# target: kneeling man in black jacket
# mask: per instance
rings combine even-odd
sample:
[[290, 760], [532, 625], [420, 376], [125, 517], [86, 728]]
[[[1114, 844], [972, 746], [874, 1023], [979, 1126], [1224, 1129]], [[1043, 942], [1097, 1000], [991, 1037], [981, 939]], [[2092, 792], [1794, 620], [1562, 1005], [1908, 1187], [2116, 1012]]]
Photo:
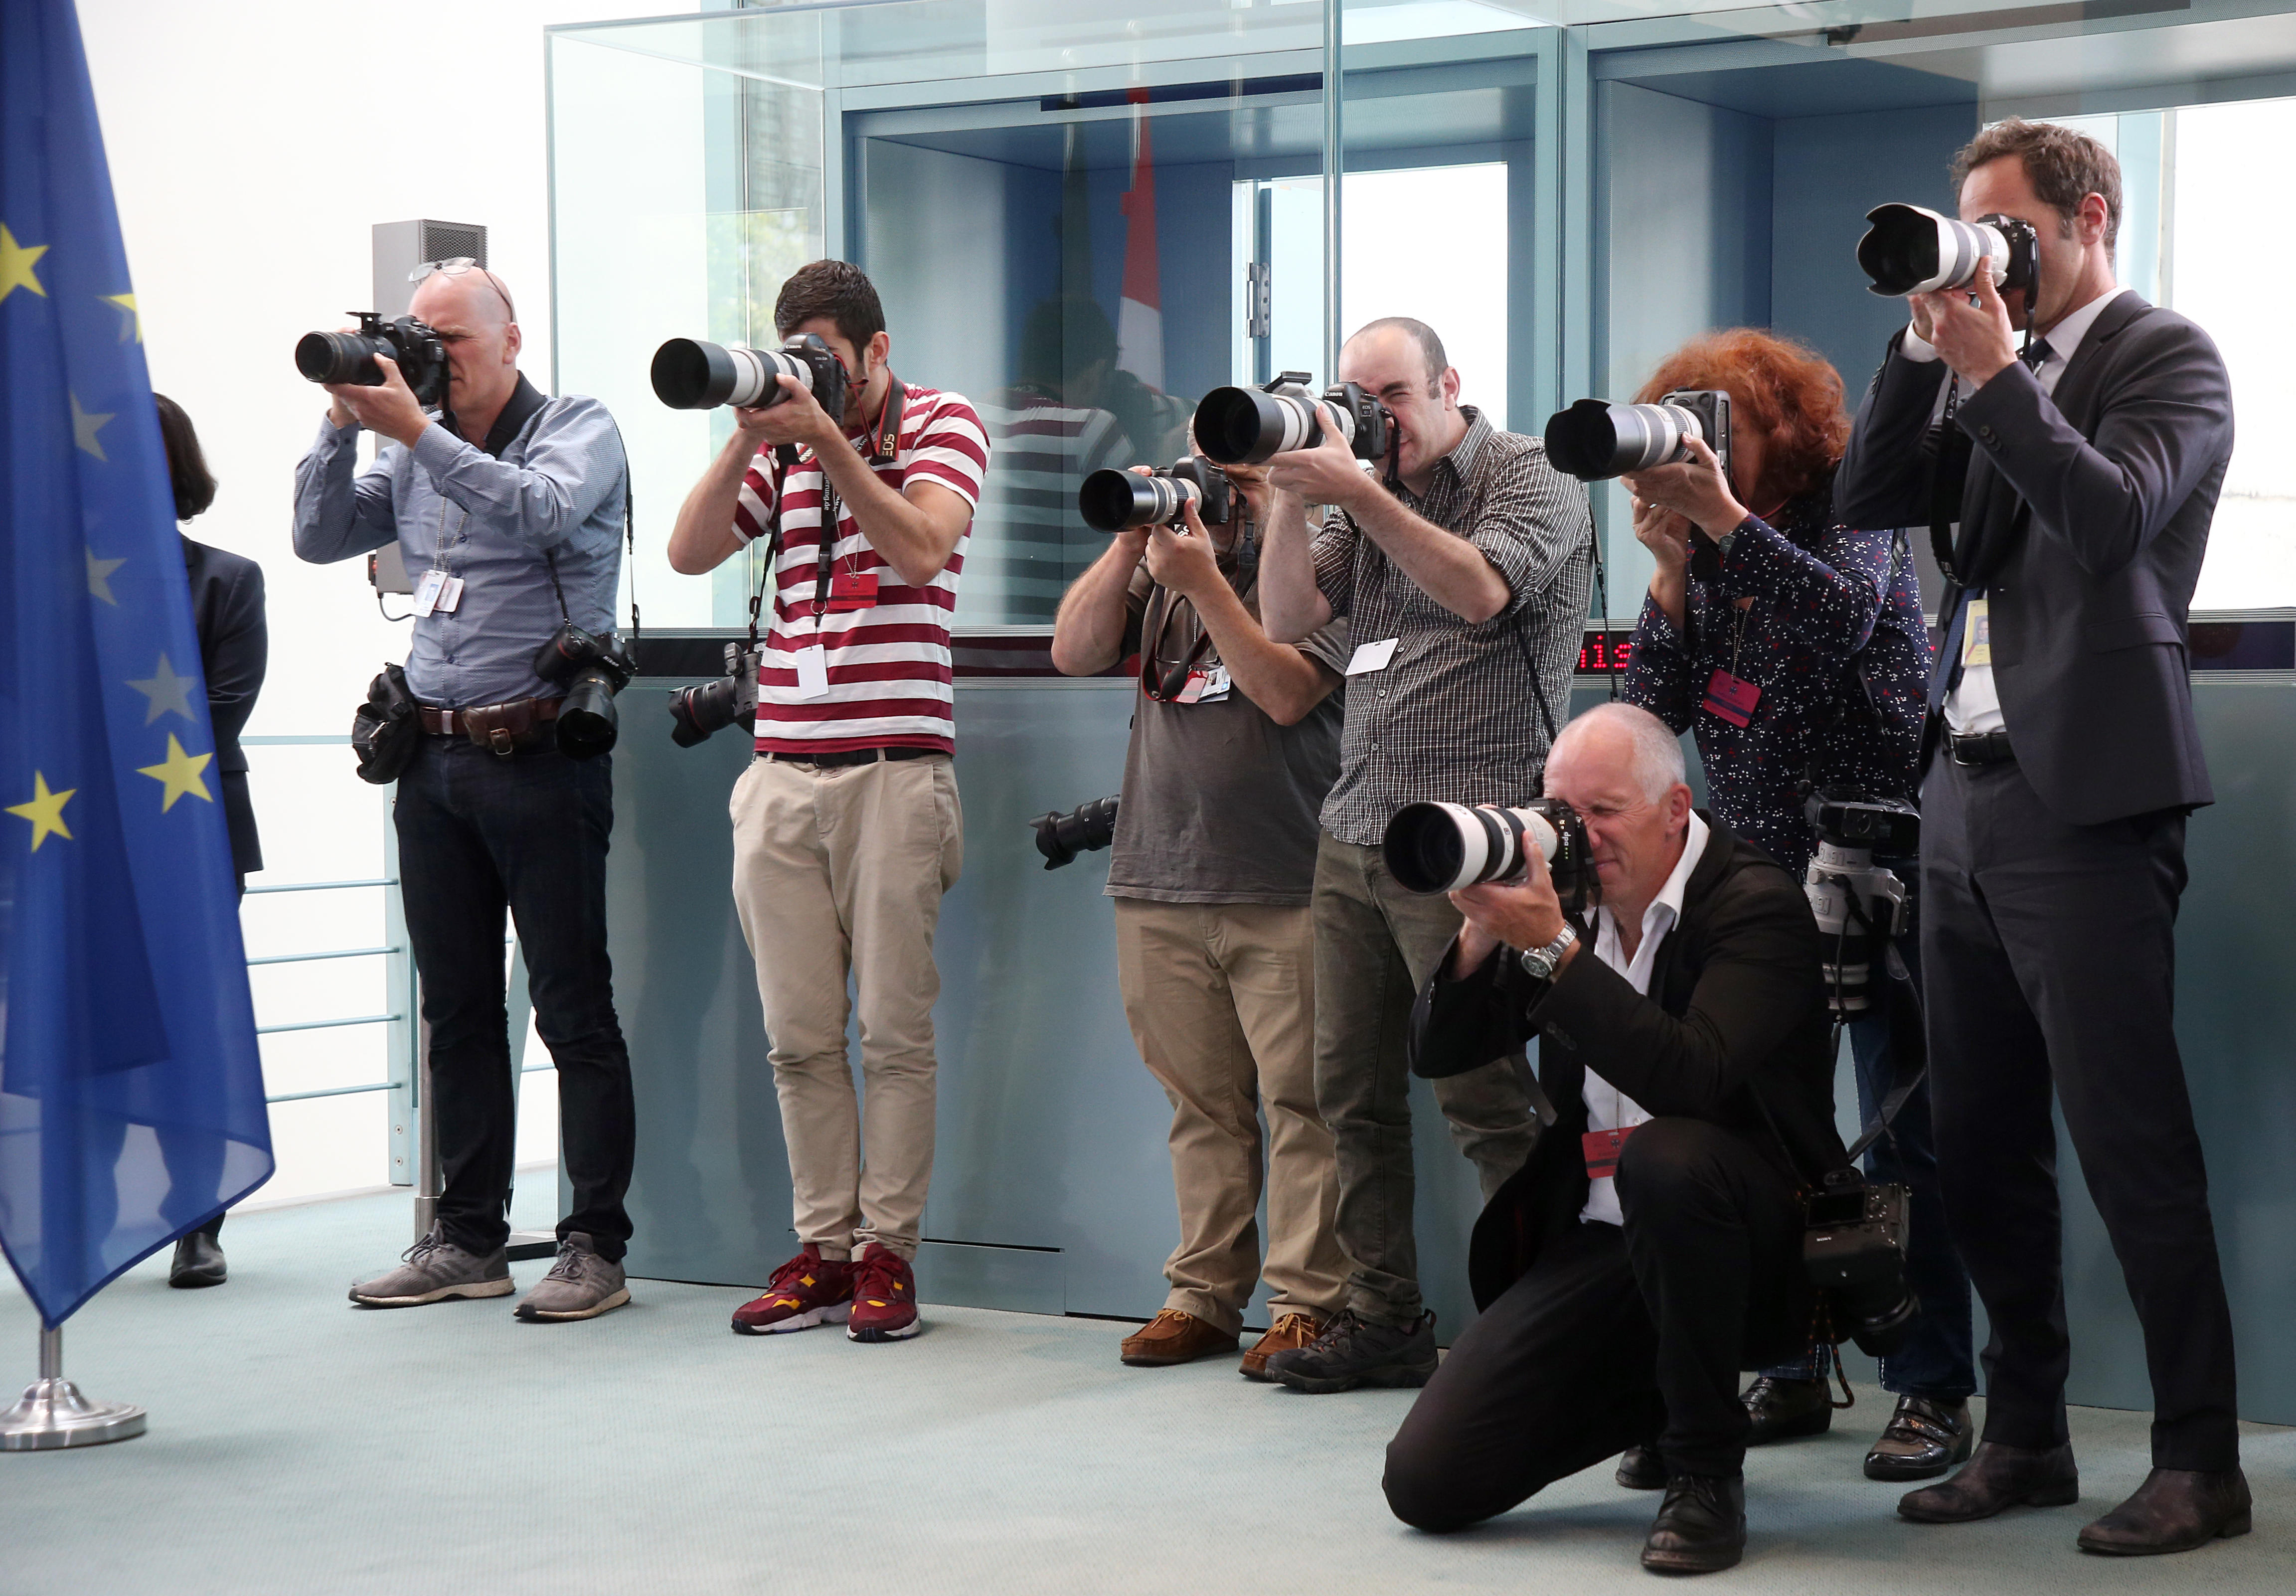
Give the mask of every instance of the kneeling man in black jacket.
[[1797, 1193], [1849, 1162], [1835, 1129], [1819, 934], [1800, 884], [1767, 855], [1693, 809], [1679, 742], [1645, 710], [1612, 703], [1580, 715], [1556, 741], [1546, 769], [1546, 790], [1584, 819], [1603, 898], [1587, 925], [1569, 922], [1538, 855], [1523, 884], [1480, 886], [1452, 894], [1467, 923], [1418, 1002], [1411, 1029], [1414, 1069], [1434, 1077], [1472, 1068], [1541, 1038], [1539, 1079], [1554, 1114], [1529, 1161], [1488, 1203], [1472, 1238], [1470, 1280], [1480, 1312], [1430, 1381], [1388, 1452], [1384, 1489], [1398, 1517], [1425, 1530], [1453, 1530], [1510, 1510], [1547, 1485], [1624, 1451], [1618, 1483], [1666, 1493], [1641, 1560], [1655, 1573], [1710, 1572], [1739, 1562], [1746, 1538], [1742, 1468], [1749, 1421], [1737, 1395], [1738, 1374], [1804, 1350], [1813, 1321]]

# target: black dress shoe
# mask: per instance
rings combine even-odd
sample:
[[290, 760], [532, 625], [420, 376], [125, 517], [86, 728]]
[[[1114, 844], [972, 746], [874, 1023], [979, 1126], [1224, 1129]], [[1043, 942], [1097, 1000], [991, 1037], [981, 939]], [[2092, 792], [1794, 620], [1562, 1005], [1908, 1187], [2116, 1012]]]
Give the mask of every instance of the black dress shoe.
[[225, 1257], [217, 1238], [202, 1229], [183, 1236], [176, 1244], [170, 1268], [168, 1285], [180, 1289], [197, 1289], [223, 1284], [227, 1275]]
[[1973, 1447], [1974, 1432], [1966, 1402], [1947, 1404], [1919, 1396], [1901, 1396], [1895, 1412], [1865, 1461], [1864, 1472], [1868, 1478], [1880, 1481], [1907, 1481], [1931, 1477], [1967, 1460]]
[[1907, 1494], [1899, 1501], [1898, 1514], [1915, 1521], [1932, 1523], [1965, 1522], [1991, 1517], [2013, 1505], [2057, 1506], [2075, 1502], [2079, 1494], [2078, 1474], [2070, 1443], [2038, 1451], [1982, 1441], [1957, 1473], [1937, 1485]]
[[1824, 1433], [1829, 1428], [1833, 1408], [1825, 1379], [1789, 1379], [1763, 1375], [1757, 1378], [1741, 1397], [1753, 1425], [1746, 1444], [1751, 1446]]
[[1722, 1570], [1741, 1562], [1746, 1541], [1743, 1476], [1715, 1477], [1677, 1475], [1668, 1480], [1665, 1498], [1640, 1559], [1644, 1569], [1661, 1574], [1696, 1574]]
[[1638, 1445], [1628, 1448], [1621, 1456], [1613, 1477], [1620, 1487], [1631, 1490], [1658, 1490], [1667, 1486], [1669, 1478], [1665, 1464], [1655, 1445]]
[[2078, 1543], [2082, 1551], [2104, 1555], [2127, 1556], [2177, 1552], [2195, 1549], [2216, 1538], [2245, 1535], [2251, 1528], [2251, 1497], [2242, 1470], [2205, 1472], [2154, 1468], [2133, 1496], [2080, 1532]]

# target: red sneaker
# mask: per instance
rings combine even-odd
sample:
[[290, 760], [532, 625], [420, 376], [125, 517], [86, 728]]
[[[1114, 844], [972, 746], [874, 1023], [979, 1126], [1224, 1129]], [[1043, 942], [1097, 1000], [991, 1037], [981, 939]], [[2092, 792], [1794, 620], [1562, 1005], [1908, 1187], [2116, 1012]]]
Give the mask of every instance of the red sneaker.
[[847, 1320], [854, 1295], [856, 1267], [849, 1262], [823, 1260], [816, 1244], [808, 1244], [800, 1253], [775, 1270], [764, 1294], [734, 1311], [732, 1329], [745, 1335], [796, 1331], [826, 1322], [839, 1322]]
[[912, 1337], [921, 1330], [914, 1300], [915, 1284], [910, 1263], [882, 1245], [872, 1242], [852, 1266], [849, 1337], [855, 1341], [879, 1342]]

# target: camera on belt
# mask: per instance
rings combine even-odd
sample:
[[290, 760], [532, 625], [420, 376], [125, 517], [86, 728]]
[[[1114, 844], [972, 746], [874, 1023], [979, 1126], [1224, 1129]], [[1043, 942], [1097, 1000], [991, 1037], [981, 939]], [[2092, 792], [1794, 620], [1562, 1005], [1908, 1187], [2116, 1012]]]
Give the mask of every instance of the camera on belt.
[[1107, 535], [1144, 526], [1178, 526], [1184, 524], [1185, 506], [1195, 503], [1200, 519], [1208, 525], [1222, 524], [1233, 519], [1234, 491], [1226, 475], [1213, 463], [1192, 456], [1148, 474], [1108, 468], [1086, 475], [1078, 491], [1078, 512], [1086, 524]]
[[787, 339], [778, 349], [760, 350], [681, 338], [669, 340], [659, 348], [651, 365], [651, 381], [659, 399], [669, 408], [699, 410], [725, 405], [767, 409], [790, 397], [777, 379], [787, 375], [810, 394], [832, 420], [843, 420], [849, 385], [844, 365], [817, 334], [804, 334]]
[[1549, 417], [1544, 434], [1547, 457], [1556, 469], [1582, 480], [1598, 480], [1690, 460], [1689, 440], [1703, 440], [1718, 457], [1726, 478], [1731, 469], [1731, 398], [1726, 390], [1676, 390], [1652, 405], [1615, 405], [1598, 398], [1584, 398]]
[[1259, 463], [1280, 453], [1319, 446], [1327, 432], [1339, 435], [1357, 460], [1380, 461], [1389, 454], [1393, 438], [1394, 415], [1372, 394], [1355, 382], [1336, 382], [1319, 396], [1309, 392], [1310, 373], [1287, 371], [1258, 388], [1222, 387], [1207, 393], [1193, 413], [1193, 436], [1206, 457], [1222, 465]]
[[1516, 882], [1527, 874], [1529, 854], [1535, 850], [1546, 861], [1549, 875], [1565, 913], [1577, 913], [1600, 899], [1599, 883], [1584, 825], [1575, 811], [1557, 798], [1539, 798], [1521, 806], [1423, 802], [1406, 804], [1391, 818], [1383, 835], [1382, 855], [1390, 872], [1406, 890], [1427, 895], [1487, 882]]
[[444, 342], [432, 328], [409, 315], [387, 321], [375, 311], [353, 311], [359, 326], [355, 331], [307, 333], [297, 342], [294, 356], [299, 372], [312, 383], [381, 387], [386, 380], [374, 356], [391, 358], [420, 405], [433, 409], [445, 404], [450, 372]]

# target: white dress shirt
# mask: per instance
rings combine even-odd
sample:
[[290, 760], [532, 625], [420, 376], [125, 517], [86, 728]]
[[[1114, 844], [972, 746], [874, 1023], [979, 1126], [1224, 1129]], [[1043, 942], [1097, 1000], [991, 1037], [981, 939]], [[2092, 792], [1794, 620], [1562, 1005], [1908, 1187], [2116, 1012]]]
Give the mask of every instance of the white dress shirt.
[[[1710, 830], [1694, 811], [1690, 815], [1682, 855], [1660, 891], [1643, 913], [1640, 939], [1630, 960], [1625, 955], [1618, 925], [1608, 905], [1597, 908], [1594, 955], [1625, 977], [1636, 992], [1648, 996], [1657, 948], [1679, 921], [1687, 884], [1706, 847]], [[1642, 1125], [1652, 1116], [1591, 1068], [1586, 1071], [1583, 1090], [1589, 1131], [1600, 1131]], [[1579, 1215], [1581, 1221], [1622, 1224], [1622, 1215], [1613, 1176], [1593, 1179], [1588, 1198]]]
[[[2005, 727], [1989, 651], [1964, 664], [1960, 680], [1945, 704], [1948, 725], [1956, 734], [1978, 735]], [[2047, 352], [2034, 375], [2044, 395], [2051, 397], [2070, 362], [2103, 311], [2128, 289], [2118, 289], [2103, 294], [2064, 317], [2037, 344]], [[1972, 643], [1989, 650], [1989, 608], [1981, 591], [1969, 594], [1964, 642], [1965, 659]], [[1922, 364], [1939, 358], [1936, 349], [1909, 327], [1899, 349], [1906, 359]]]

